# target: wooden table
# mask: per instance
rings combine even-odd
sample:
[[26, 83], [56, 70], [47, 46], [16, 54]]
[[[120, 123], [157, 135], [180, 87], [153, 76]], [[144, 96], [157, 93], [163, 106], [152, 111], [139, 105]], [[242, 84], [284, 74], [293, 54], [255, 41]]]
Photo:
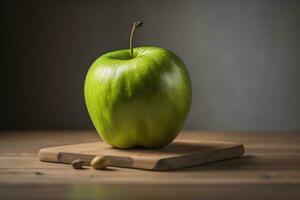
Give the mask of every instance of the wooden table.
[[257, 199], [300, 199], [300, 133], [286, 132], [245, 132], [241, 133], [233, 132], [208, 132], [186, 131], [182, 132], [179, 137], [186, 139], [220, 140], [244, 143], [246, 150], [245, 156], [235, 159], [169, 172], [155, 172], [131, 169], [113, 168], [103, 171], [97, 171], [88, 167], [83, 170], [74, 170], [68, 165], [38, 162], [37, 153], [40, 148], [58, 145], [90, 142], [99, 140], [98, 135], [93, 131], [1, 131], [0, 136], [0, 199], [125, 199]]

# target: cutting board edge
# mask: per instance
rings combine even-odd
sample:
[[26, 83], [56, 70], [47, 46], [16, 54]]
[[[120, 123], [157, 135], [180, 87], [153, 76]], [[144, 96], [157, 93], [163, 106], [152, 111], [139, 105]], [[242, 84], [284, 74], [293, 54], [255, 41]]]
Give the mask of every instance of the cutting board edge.
[[[165, 171], [176, 170], [194, 166], [196, 166], [210, 163], [222, 161], [237, 158], [243, 156], [245, 152], [245, 148], [243, 144], [241, 144], [237, 143], [237, 144], [224, 148], [215, 150], [210, 152], [213, 156], [208, 158], [211, 160], [208, 160], [200, 162], [199, 162], [197, 158], [194, 157], [200, 157], [207, 152], [197, 153], [193, 153], [189, 155], [180, 156], [176, 156], [167, 158], [165, 158], [158, 160], [156, 164], [152, 170], [157, 171]], [[184, 166], [180, 166], [174, 167], [174, 162], [181, 163], [185, 161], [183, 160], [188, 160], [197, 161], [191, 163]], [[217, 154], [222, 151], [221, 159], [220, 157], [221, 156]], [[224, 156], [227, 153], [231, 153], [231, 154]], [[226, 150], [226, 153], [225, 152], [224, 150]], [[193, 159], [190, 158], [195, 158]]]
[[59, 162], [59, 153], [57, 153], [50, 150], [52, 149], [45, 147], [47, 148], [43, 148], [39, 150], [38, 154], [38, 158], [40, 161], [47, 162], [57, 162], [55, 163]]

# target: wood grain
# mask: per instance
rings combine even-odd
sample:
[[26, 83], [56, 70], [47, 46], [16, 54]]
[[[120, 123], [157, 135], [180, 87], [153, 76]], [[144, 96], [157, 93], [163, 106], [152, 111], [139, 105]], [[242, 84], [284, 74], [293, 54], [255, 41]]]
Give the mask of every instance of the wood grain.
[[230, 199], [234, 197], [242, 199], [300, 199], [300, 133], [292, 132], [210, 132], [185, 131], [179, 135], [179, 139], [188, 139], [230, 141], [244, 144], [247, 150], [244, 157], [200, 166], [182, 169], [177, 171], [163, 172], [156, 172], [113, 167], [108, 170], [102, 171], [93, 170], [89, 167], [83, 170], [74, 170], [68, 165], [39, 162], [37, 155], [38, 150], [45, 147], [87, 142], [95, 142], [99, 141], [98, 135], [93, 131], [11, 131], [0, 133], [0, 195], [5, 199], [42, 199], [47, 193], [49, 198], [74, 199], [103, 199], [132, 199], [133, 195], [137, 199], [200, 199]]

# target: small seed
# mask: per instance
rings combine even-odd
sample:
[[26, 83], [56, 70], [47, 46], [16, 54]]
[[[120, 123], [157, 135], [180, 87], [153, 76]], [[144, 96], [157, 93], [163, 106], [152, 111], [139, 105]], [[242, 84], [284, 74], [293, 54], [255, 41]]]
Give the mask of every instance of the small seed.
[[44, 173], [37, 171], [34, 173], [37, 175], [43, 175]]
[[95, 169], [98, 169], [103, 170], [108, 166], [109, 166], [110, 163], [108, 158], [107, 156], [97, 155], [99, 156], [95, 156], [91, 162], [91, 166]]
[[81, 169], [84, 165], [84, 161], [83, 161], [80, 159], [76, 159], [72, 161], [71, 164], [74, 169]]

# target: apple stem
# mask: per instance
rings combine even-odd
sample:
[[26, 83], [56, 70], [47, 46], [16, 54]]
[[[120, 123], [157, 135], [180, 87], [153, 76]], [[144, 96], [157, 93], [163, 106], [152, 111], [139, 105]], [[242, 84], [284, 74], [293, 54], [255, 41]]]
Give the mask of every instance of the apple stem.
[[130, 37], [130, 54], [131, 58], [134, 58], [133, 51], [133, 42], [136, 29], [142, 26], [143, 24], [143, 22], [141, 21], [138, 21], [134, 22], [131, 32]]

